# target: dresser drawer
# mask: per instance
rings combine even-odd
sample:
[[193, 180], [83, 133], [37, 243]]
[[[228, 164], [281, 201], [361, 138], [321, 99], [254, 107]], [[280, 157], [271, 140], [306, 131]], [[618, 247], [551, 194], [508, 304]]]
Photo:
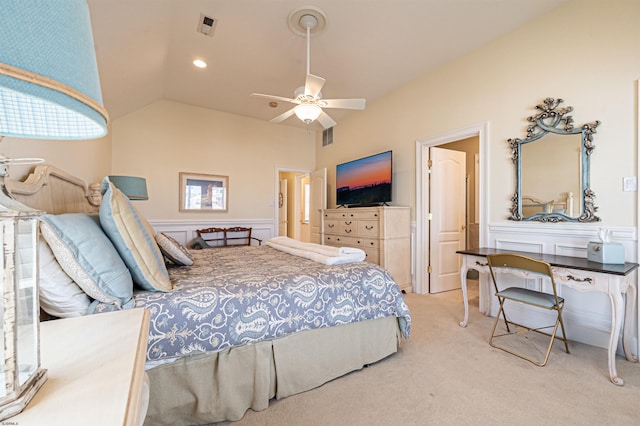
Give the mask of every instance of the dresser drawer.
[[343, 222], [339, 222], [337, 232], [338, 234], [348, 236], [354, 236], [358, 235], [357, 230], [357, 222], [355, 221], [341, 221]]
[[375, 210], [358, 210], [353, 212], [349, 212], [349, 213], [348, 217], [352, 219], [362, 220], [363, 219], [368, 220], [366, 219], [379, 221], [380, 215], [379, 211]]
[[379, 250], [371, 248], [365, 248], [364, 250], [366, 254], [366, 256], [365, 261], [379, 265], [380, 265], [380, 259]]
[[380, 234], [380, 227], [379, 222], [370, 220], [358, 220], [358, 235], [365, 237], [378, 237]]
[[365, 249], [378, 249], [380, 248], [380, 244], [379, 240], [375, 239], [363, 238], [358, 238], [358, 247]]
[[325, 221], [330, 220], [341, 220], [348, 219], [349, 217], [346, 211], [344, 212], [329, 211], [325, 211], [324, 216]]
[[338, 233], [339, 227], [339, 221], [337, 220], [325, 220], [324, 227], [325, 225], [325, 233], [334, 234]]
[[338, 236], [334, 235], [329, 235], [325, 234], [324, 239], [324, 243], [325, 245], [334, 246], [338, 246], [338, 242], [337, 240]]
[[351, 237], [339, 235], [325, 235], [324, 241], [326, 245], [336, 246], [340, 247], [344, 246], [351, 247], [360, 247], [361, 244], [356, 237]]

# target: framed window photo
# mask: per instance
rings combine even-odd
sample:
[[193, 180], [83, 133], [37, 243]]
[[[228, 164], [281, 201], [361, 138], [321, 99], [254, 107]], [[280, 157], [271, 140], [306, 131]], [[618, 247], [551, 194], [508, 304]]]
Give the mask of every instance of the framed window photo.
[[228, 212], [228, 176], [189, 173], [181, 172], [179, 174], [180, 202], [179, 211], [184, 212]]

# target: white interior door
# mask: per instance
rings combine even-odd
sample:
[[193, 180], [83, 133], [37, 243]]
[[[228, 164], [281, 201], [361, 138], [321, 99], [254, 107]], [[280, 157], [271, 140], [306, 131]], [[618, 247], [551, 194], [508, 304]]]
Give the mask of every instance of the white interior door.
[[455, 252], [465, 248], [465, 219], [466, 197], [465, 191], [466, 183], [466, 153], [431, 146], [429, 153], [431, 167], [429, 176], [430, 194], [430, 251], [429, 293], [436, 293], [461, 288], [460, 277], [461, 257]]
[[280, 179], [279, 182], [278, 207], [278, 216], [279, 220], [278, 227], [278, 236], [287, 236], [288, 234], [288, 195], [288, 179]]
[[327, 209], [326, 180], [326, 168], [324, 168], [310, 172], [310, 201], [309, 206], [310, 212], [309, 216], [310, 232], [310, 242], [321, 244], [323, 243], [323, 238], [322, 229], [323, 219], [322, 210]]

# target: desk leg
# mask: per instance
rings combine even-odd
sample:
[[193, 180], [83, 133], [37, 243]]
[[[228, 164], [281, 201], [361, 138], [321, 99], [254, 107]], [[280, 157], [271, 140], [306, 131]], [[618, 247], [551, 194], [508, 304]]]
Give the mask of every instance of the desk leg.
[[638, 362], [638, 356], [634, 356], [631, 349], [630, 340], [632, 329], [632, 325], [635, 321], [637, 293], [637, 286], [635, 280], [629, 278], [629, 285], [627, 289], [625, 307], [625, 319], [623, 332], [623, 349], [627, 360], [631, 362]]
[[611, 318], [611, 331], [608, 352], [608, 358], [610, 381], [614, 384], [620, 386], [624, 385], [623, 379], [618, 376], [617, 373], [615, 361], [616, 350], [618, 339], [620, 335], [620, 331], [623, 318], [624, 302], [622, 294], [618, 291], [608, 293], [611, 300], [612, 315]]
[[467, 256], [462, 256], [462, 265], [460, 271], [460, 275], [462, 292], [463, 296], [464, 312], [464, 319], [458, 324], [462, 327], [466, 327], [468, 323], [469, 317], [469, 306], [468, 302], [467, 281], [467, 275], [468, 271], [467, 262]]

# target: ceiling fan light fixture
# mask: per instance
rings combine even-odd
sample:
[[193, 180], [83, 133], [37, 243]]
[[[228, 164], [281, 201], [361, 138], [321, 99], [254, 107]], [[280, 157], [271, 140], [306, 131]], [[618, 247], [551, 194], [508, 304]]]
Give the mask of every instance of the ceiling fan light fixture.
[[294, 108], [294, 113], [299, 119], [307, 124], [311, 123], [318, 118], [322, 111], [321, 107], [317, 105], [313, 104], [300, 104]]

